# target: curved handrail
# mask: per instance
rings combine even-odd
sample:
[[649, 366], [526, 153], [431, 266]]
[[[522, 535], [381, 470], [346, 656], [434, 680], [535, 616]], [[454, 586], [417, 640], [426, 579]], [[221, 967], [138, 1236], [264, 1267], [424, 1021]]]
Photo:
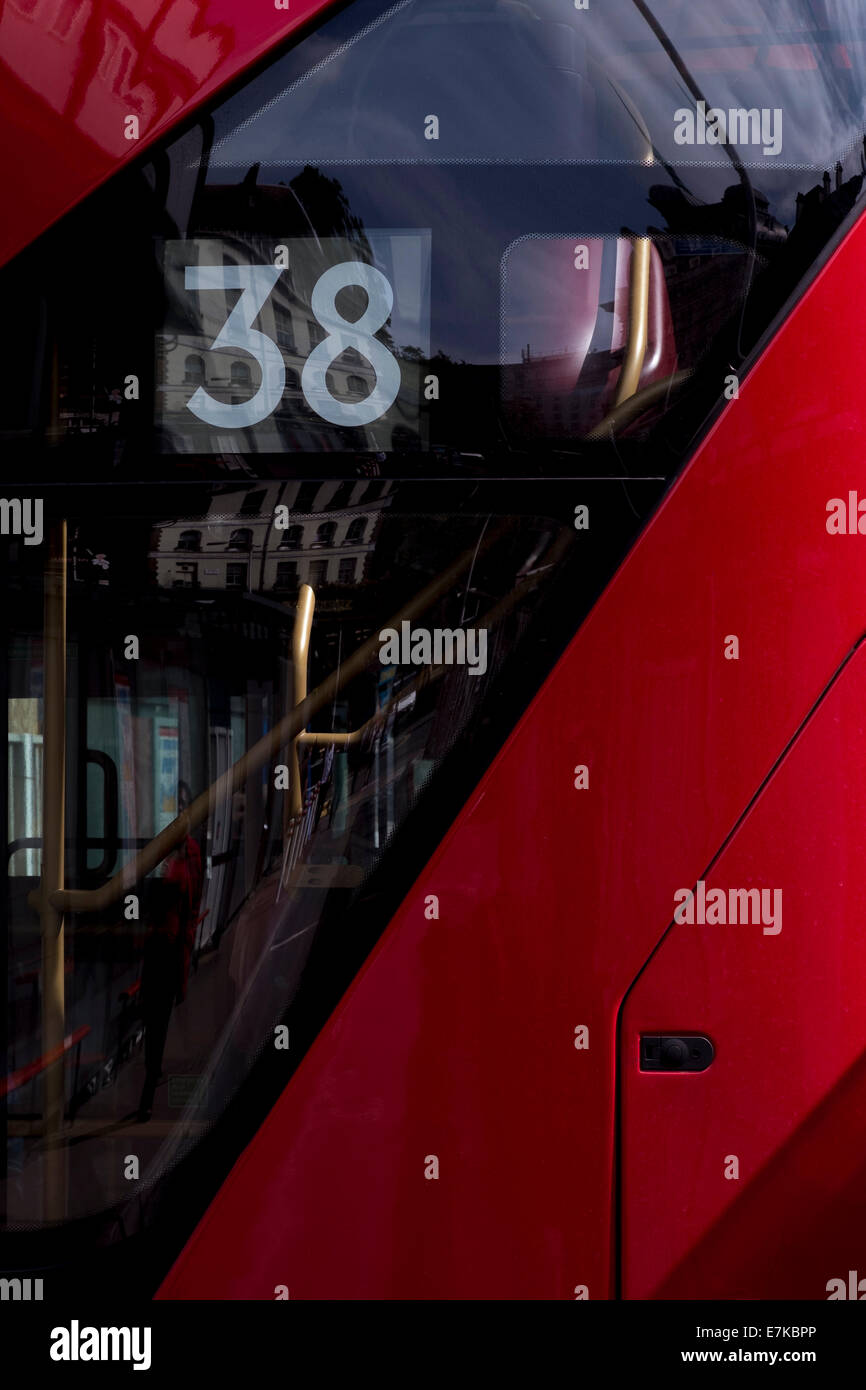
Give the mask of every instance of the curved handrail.
[[71, 1034], [65, 1037], [62, 1042], [45, 1054], [10, 1073], [0, 1079], [0, 1098], [4, 1098], [44, 1072], [73, 1048], [78, 1045], [91, 1030], [90, 1025], [82, 1025]]
[[[220, 804], [289, 743], [301, 736], [302, 742], [317, 742], [323, 735], [302, 736], [313, 714], [332, 703], [337, 693], [364, 669], [377, 650], [380, 640], [377, 631], [312, 692], [299, 703], [184, 811], [145, 846], [132, 860], [103, 885], [93, 890], [60, 888], [45, 894], [41, 886], [28, 895], [28, 903], [34, 911], [42, 911], [46, 905], [57, 912], [98, 912], [118, 901], [126, 891], [149, 873], [186, 839], [192, 829], [208, 819], [214, 806]], [[435, 603], [472, 564], [479, 552], [488, 550], [503, 534], [505, 524], [489, 529], [482, 543], [466, 550], [454, 563], [433, 580], [381, 627], [399, 627], [401, 621], [410, 621]], [[302, 631], [304, 622], [312, 620], [312, 605], [309, 599], [299, 607], [300, 625], [296, 620], [296, 632]], [[328, 741], [347, 743], [357, 741], [363, 734], [363, 728], [347, 735], [328, 735]]]

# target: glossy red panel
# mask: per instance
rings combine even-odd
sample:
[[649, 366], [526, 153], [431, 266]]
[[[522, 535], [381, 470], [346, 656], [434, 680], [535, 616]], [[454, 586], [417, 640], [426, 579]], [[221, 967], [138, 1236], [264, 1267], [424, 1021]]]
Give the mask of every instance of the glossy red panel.
[[[706, 893], [723, 889], [727, 922], [675, 923], [626, 1003], [622, 1027], [624, 1296], [824, 1299], [828, 1280], [863, 1264], [864, 1200], [847, 1205], [853, 1176], [863, 1167], [861, 1076], [866, 1046], [866, 885], [861, 870], [866, 848], [866, 648], [861, 645], [706, 878]], [[637, 1064], [640, 1034], [697, 1031], [712, 1038], [717, 1057], [706, 1071], [696, 1074], [641, 1072]], [[769, 912], [760, 923], [728, 920], [729, 889], [766, 889]]]
[[[827, 534], [826, 501], [865, 483], [861, 444], [866, 415], [859, 365], [866, 347], [866, 226], [861, 222], [822, 273], [725, 412], [585, 624], [425, 871], [260, 1132], [240, 1160], [163, 1286], [162, 1298], [271, 1298], [282, 1283], [294, 1298], [573, 1298], [578, 1284], [600, 1299], [613, 1292], [614, 1038], [620, 1002], [671, 919], [673, 892], [699, 878], [866, 625], [866, 538]], [[792, 899], [809, 883], [814, 861], [803, 856], [801, 877], [785, 881]], [[656, 1123], [642, 1137], [644, 1162], [658, 1165]], [[843, 793], [828, 789], [818, 814], [836, 816]], [[574, 767], [589, 765], [589, 790], [574, 790]], [[577, 1026], [589, 1026], [589, 1050], [573, 1046]], [[725, 660], [726, 638], [739, 637], [739, 660]], [[439, 920], [424, 915], [428, 895], [439, 897]], [[741, 1104], [758, 1110], [766, 1101], [752, 1089]], [[439, 1159], [439, 1179], [424, 1178], [430, 1155]], [[824, 768], [828, 777], [848, 775], [838, 759]], [[635, 1241], [656, 1239], [652, 1222]]]
[[[251, 4], [236, 0], [112, 0], [108, 4], [87, 0], [7, 0], [0, 13], [0, 181], [4, 196], [4, 215], [0, 232], [0, 265], [9, 259], [121, 166], [319, 11], [327, 9], [327, 0], [291, 0], [290, 8], [276, 8], [272, 0]], [[123, 125], [128, 115], [138, 116], [140, 139], [126, 139]]]

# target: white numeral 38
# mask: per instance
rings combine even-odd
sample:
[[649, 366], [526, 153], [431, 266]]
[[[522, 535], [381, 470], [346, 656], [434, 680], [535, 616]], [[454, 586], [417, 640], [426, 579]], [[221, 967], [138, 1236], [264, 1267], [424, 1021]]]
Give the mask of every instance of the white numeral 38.
[[[395, 401], [401, 385], [400, 365], [393, 355], [373, 334], [387, 321], [394, 300], [391, 286], [383, 273], [363, 262], [351, 261], [335, 265], [321, 275], [311, 293], [311, 307], [314, 317], [326, 331], [326, 337], [312, 350], [302, 370], [301, 385], [306, 402], [318, 415], [332, 424], [363, 427], [383, 415]], [[215, 399], [202, 387], [198, 387], [187, 404], [190, 411], [206, 424], [222, 428], [246, 428], [260, 423], [277, 408], [285, 387], [285, 365], [278, 345], [269, 337], [252, 326], [281, 274], [281, 267], [262, 265], [254, 266], [185, 266], [185, 288], [195, 290], [241, 289], [241, 295], [210, 348], [244, 351], [255, 359], [261, 370], [261, 385], [250, 401], [230, 405]], [[332, 362], [351, 346], [370, 362], [376, 374], [375, 388], [364, 400], [352, 403], [338, 400], [328, 388], [326, 376]], [[334, 302], [340, 289], [358, 285], [367, 291], [368, 307], [355, 323], [341, 317]]]

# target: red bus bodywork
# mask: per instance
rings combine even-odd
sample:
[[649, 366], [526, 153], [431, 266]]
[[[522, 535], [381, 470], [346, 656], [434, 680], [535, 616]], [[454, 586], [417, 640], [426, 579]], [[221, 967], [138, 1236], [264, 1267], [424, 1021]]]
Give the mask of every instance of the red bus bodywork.
[[[857, 537], [827, 534], [826, 502], [861, 486], [866, 279], [862, 221], [832, 253], [696, 452], [442, 842], [253, 1142], [246, 1149], [162, 1285], [161, 1299], [269, 1299], [284, 1285], [293, 1299], [560, 1299], [757, 1297], [819, 1297], [830, 1276], [854, 1267], [863, 1226], [863, 1055], [866, 1050], [862, 862], [866, 849], [865, 556]], [[326, 7], [299, 0], [290, 11], [219, 0], [199, 4], [15, 5], [0, 20], [5, 81], [0, 118], [17, 133], [0, 151], [6, 210], [0, 255], [7, 260], [119, 168]], [[674, 890], [700, 880], [785, 888], [785, 926], [776, 938], [736, 925], [709, 938], [671, 929]], [[638, 1070], [639, 1034], [693, 1030], [712, 1037], [717, 1059], [705, 1075], [656, 1075]], [[826, 1008], [842, 1008], [845, 1023], [824, 1047], [819, 1022]], [[141, 142], [123, 139], [123, 116], [140, 115]], [[589, 767], [589, 789], [575, 791], [573, 767]], [[739, 1183], [724, 1178], [729, 1155], [739, 1158]], [[739, 638], [739, 660], [723, 659], [728, 636]], [[439, 1158], [439, 1181], [424, 1180], [430, 1156]], [[439, 897], [438, 921], [424, 915], [429, 894]], [[574, 1046], [583, 1025], [590, 1046]]]

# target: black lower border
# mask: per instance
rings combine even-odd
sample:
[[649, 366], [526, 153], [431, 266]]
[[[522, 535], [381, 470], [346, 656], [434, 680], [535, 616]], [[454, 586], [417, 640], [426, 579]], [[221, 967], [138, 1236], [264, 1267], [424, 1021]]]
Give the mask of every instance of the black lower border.
[[[456, 1360], [471, 1374], [474, 1362], [490, 1377], [503, 1350], [515, 1375], [513, 1356], [525, 1350], [537, 1384], [571, 1379], [593, 1367], [599, 1376], [638, 1368], [643, 1375], [680, 1368], [700, 1374], [702, 1366], [781, 1368], [805, 1367], [819, 1373], [824, 1383], [832, 1372], [847, 1374], [861, 1362], [865, 1314], [835, 1302], [597, 1302], [579, 1302], [546, 1315], [536, 1310], [525, 1323], [509, 1304], [508, 1321], [498, 1333], [496, 1304], [438, 1304], [435, 1315], [419, 1313], [430, 1329], [420, 1364], [402, 1336], [395, 1344], [393, 1320], [374, 1336], [334, 1338], [335, 1323], [355, 1322], [355, 1308], [345, 1304], [327, 1304], [325, 1325], [316, 1305], [285, 1300], [273, 1304], [118, 1301], [112, 1304], [89, 1302], [86, 1296], [72, 1303], [0, 1302], [0, 1325], [5, 1325], [5, 1360], [15, 1349], [18, 1373], [57, 1380], [156, 1375], [218, 1372], [222, 1385], [243, 1372], [262, 1385], [273, 1375], [298, 1373], [300, 1357], [306, 1379], [313, 1367], [327, 1374], [342, 1357], [357, 1371], [391, 1373], [404, 1384], [435, 1376], [436, 1351], [453, 1374]], [[91, 1360], [88, 1353], [104, 1342], [92, 1330], [117, 1329], [104, 1340], [109, 1360]], [[113, 1345], [130, 1352], [128, 1359], [109, 1359]], [[52, 1353], [76, 1351], [79, 1359], [57, 1359]]]

